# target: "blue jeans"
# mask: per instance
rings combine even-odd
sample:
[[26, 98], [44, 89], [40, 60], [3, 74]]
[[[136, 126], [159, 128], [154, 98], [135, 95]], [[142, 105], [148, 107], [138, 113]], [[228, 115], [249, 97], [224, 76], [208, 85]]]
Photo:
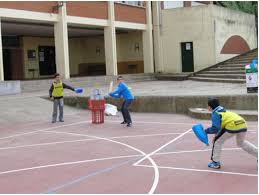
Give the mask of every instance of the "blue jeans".
[[128, 123], [132, 123], [131, 117], [128, 109], [131, 104], [133, 101], [134, 100], [124, 100], [123, 104], [122, 105], [121, 111], [123, 116], [124, 122]]

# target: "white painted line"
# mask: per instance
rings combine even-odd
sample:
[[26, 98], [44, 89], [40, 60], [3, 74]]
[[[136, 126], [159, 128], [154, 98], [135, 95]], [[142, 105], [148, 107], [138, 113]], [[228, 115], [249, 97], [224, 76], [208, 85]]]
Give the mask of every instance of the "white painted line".
[[[174, 122], [166, 122], [150, 121], [134, 121], [134, 123], [145, 124], [155, 124], [170, 125], [178, 124], [181, 125], [194, 125], [195, 121], [194, 123], [189, 123], [185, 122], [187, 123], [182, 122], [184, 123]], [[116, 120], [105, 120], [105, 122], [117, 123], [122, 121]], [[258, 126], [256, 125], [248, 125], [248, 130], [250, 126], [252, 128], [254, 127], [258, 128]], [[205, 125], [209, 125], [210, 127], [211, 123], [209, 122], [207, 123], [202, 123]]]
[[69, 124], [62, 125], [46, 128], [40, 129], [24, 133], [11, 135], [12, 136], [2, 137], [1, 136], [0, 140], [11, 138], [25, 135], [37, 133], [43, 131], [51, 130], [52, 129], [56, 129], [64, 127], [72, 126], [86, 123], [91, 122], [89, 121], [82, 121], [78, 122]]
[[117, 156], [104, 158], [94, 159], [86, 160], [76, 161], [68, 162], [53, 164], [39, 166], [31, 167], [20, 169], [11, 170], [7, 171], [0, 172], [0, 175], [8, 174], [31, 170], [39, 169], [53, 167], [65, 166], [68, 165], [79, 164], [91, 162], [94, 162], [108, 160], [124, 158], [127, 158], [141, 156], [143, 155], [129, 155], [127, 156]]
[[80, 139], [78, 140], [63, 141], [57, 142], [51, 142], [36, 144], [24, 145], [16, 146], [4, 147], [0, 148], [0, 150], [16, 149], [21, 148], [33, 147], [42, 146], [54, 145], [61, 144], [70, 143], [81, 142], [93, 140], [97, 140], [95, 139]]
[[[150, 137], [157, 136], [172, 135], [178, 135], [183, 133], [162, 133], [160, 134], [144, 134], [136, 135], [124, 136], [120, 136], [108, 137], [106, 138], [113, 139], [128, 138], [143, 137]], [[58, 133], [71, 135], [80, 136], [84, 135], [85, 134], [80, 134], [68, 132], [56, 131], [49, 130], [47, 131], [43, 131], [49, 133], [49, 132], [54, 133]]]
[[[147, 193], [149, 194], [153, 194], [158, 184], [159, 180], [159, 171], [156, 164], [153, 160], [152, 158], [148, 157], [147, 157], [148, 159], [151, 163], [153, 167], [154, 171], [155, 175], [154, 173], [154, 178], [152, 186], [149, 192]], [[81, 134], [82, 136], [86, 136], [98, 139], [100, 139], [115, 143], [119, 144], [132, 149], [140, 153], [144, 156], [148, 155], [147, 154], [139, 149], [136, 148], [130, 145], [117, 141], [102, 137], [93, 136], [91, 135], [87, 135]]]
[[193, 129], [190, 129], [186, 131], [175, 138], [169, 142], [163, 145], [159, 148], [145, 156], [141, 159], [135, 163], [133, 164], [136, 165], [140, 163], [146, 159], [147, 158], [151, 156], [157, 152], [164, 148], [168, 145], [176, 141], [180, 138], [184, 136], [184, 135], [188, 133]]
[[[83, 139], [75, 140], [65, 141], [55, 142], [51, 142], [36, 144], [23, 145], [17, 146], [4, 147], [0, 148], [0, 150], [14, 149], [23, 148], [31, 147], [44, 146], [53, 145], [69, 143], [82, 142], [87, 141], [100, 140], [98, 139], [94, 139], [90, 138], [92, 139]], [[179, 134], [181, 133], [166, 133], [164, 134], [152, 134], [142, 135], [126, 136], [108, 137], [110, 139], [130, 138], [141, 137], [148, 137], [164, 135]], [[56, 131], [45, 131], [43, 132], [50, 133], [54, 133], [67, 134], [71, 135], [72, 134], [71, 133]], [[77, 134], [74, 136], [82, 136], [82, 134]], [[72, 133], [73, 136], [75, 134], [73, 133]]]
[[[161, 122], [147, 121], [134, 121], [134, 123], [139, 124], [137, 123], [142, 124], [155, 124], [170, 125], [178, 124], [181, 125], [193, 125], [193, 123], [182, 123], [174, 122], [176, 123], [169, 122], [171, 123], [165, 122]], [[117, 120], [119, 121], [111, 120], [107, 120], [104, 122], [117, 123], [122, 121]]]
[[110, 137], [112, 139], [129, 138], [142, 137], [150, 137], [157, 136], [172, 135], [178, 135], [182, 133], [162, 133], [160, 134], [148, 134], [136, 135], [128, 136], [124, 136]]
[[[252, 174], [236, 172], [221, 171], [213, 170], [200, 169], [184, 168], [174, 167], [158, 166], [159, 169], [163, 169], [180, 170], [185, 171], [202, 172], [210, 173], [223, 174], [227, 174], [234, 175], [245, 176], [255, 177], [259, 176], [256, 174]], [[149, 168], [153, 166], [147, 165], [137, 165], [135, 166], [145, 167]]]
[[[136, 148], [132, 146], [121, 142], [106, 138], [83, 134], [70, 133], [64, 132], [66, 134], [72, 134], [84, 136], [91, 138], [93, 138], [101, 140], [107, 140], [105, 141], [116, 143], [123, 146], [127, 147], [140, 153], [142, 157], [143, 156], [146, 156], [147, 154], [139, 149]], [[153, 194], [158, 184], [159, 180], [159, 171], [156, 164], [151, 157], [146, 157], [151, 163], [153, 165], [154, 173], [154, 178], [152, 186], [148, 194]], [[49, 131], [47, 130], [42, 130], [45, 131]], [[25, 169], [29, 169], [31, 168], [27, 168]], [[1, 172], [0, 174], [1, 176]]]
[[[190, 151], [186, 150], [181, 151], [167, 152], [157, 153], [153, 154], [154, 156], [157, 155], [161, 155], [176, 154], [188, 153], [203, 152], [207, 152], [212, 150], [211, 147], [210, 149], [196, 150], [188, 150]], [[237, 150], [241, 150], [241, 148], [223, 148], [222, 151], [228, 151]]]

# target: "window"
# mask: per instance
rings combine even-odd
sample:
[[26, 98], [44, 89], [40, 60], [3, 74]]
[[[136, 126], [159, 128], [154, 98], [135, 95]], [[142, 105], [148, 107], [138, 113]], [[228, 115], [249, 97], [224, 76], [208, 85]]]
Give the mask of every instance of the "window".
[[183, 1], [164, 1], [164, 9], [168, 9], [175, 8], [184, 7], [184, 5]]
[[134, 6], [143, 6], [143, 1], [117, 1], [120, 3], [126, 4]]

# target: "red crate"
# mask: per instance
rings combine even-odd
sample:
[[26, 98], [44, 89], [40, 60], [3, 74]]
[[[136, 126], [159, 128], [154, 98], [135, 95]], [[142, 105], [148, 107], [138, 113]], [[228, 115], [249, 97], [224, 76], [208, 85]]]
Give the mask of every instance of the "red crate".
[[88, 105], [89, 103], [89, 108], [91, 109], [92, 113], [92, 123], [95, 124], [99, 124], [104, 123], [104, 116], [105, 104], [105, 100], [89, 100]]

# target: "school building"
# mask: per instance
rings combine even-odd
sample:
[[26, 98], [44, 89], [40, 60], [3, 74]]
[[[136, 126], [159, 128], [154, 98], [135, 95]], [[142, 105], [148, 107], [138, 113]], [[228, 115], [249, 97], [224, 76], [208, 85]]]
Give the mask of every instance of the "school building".
[[200, 2], [192, 1], [166, 1], [162, 2], [152, 1], [100, 1], [96, 2], [78, 1], [41, 1], [37, 2], [21, 1], [0, 1], [0, 81], [7, 80], [22, 80], [50, 78], [55, 72], [59, 72], [66, 78], [81, 76], [128, 74], [139, 73], [155, 73], [159, 72], [170, 73], [193, 72], [214, 64], [257, 47], [257, 40], [254, 15], [231, 10], [214, 5], [212, 1]]

